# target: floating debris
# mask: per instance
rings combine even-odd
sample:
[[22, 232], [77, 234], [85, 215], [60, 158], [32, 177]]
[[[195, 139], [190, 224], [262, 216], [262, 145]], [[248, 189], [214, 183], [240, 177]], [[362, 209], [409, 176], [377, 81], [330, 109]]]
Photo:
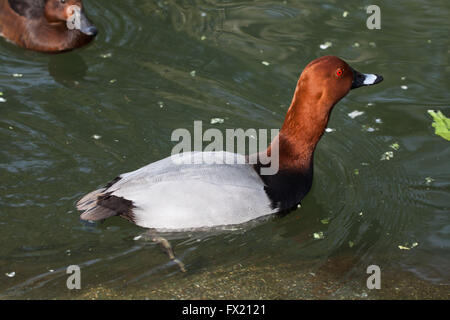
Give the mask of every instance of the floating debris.
[[164, 107], [164, 103], [162, 101], [158, 101], [157, 103], [160, 108], [163, 108]]
[[51, 273], [52, 273], [56, 270], [52, 269], [47, 270]]
[[351, 46], [356, 48], [360, 47], [360, 44], [358, 42], [356, 42]]
[[11, 76], [18, 78], [24, 77], [23, 76], [23, 74], [17, 73], [15, 73]]
[[137, 235], [139, 236], [136, 236], [132, 239], [135, 241], [136, 241], [142, 238], [142, 235]]
[[112, 53], [107, 53], [105, 54], [101, 54], [100, 57], [105, 59], [110, 58], [112, 57]]
[[368, 132], [373, 132], [377, 130], [379, 130], [372, 127], [366, 125], [362, 125], [362, 129]]
[[375, 122], [379, 124], [383, 123], [383, 122], [380, 118], [376, 118], [375, 121]]
[[380, 159], [381, 161], [388, 160], [392, 159], [394, 156], [392, 151], [388, 151], [386, 152], [382, 155]]
[[344, 11], [342, 15], [345, 19], [348, 15], [350, 13], [348, 11]]
[[210, 124], [215, 124], [220, 123], [218, 124], [224, 123], [224, 119], [220, 118], [213, 118], [210, 120]]
[[375, 46], [376, 48], [376, 43], [374, 42], [369, 42], [369, 46], [374, 48]]
[[348, 116], [353, 119], [365, 113], [362, 111], [355, 110], [350, 113], [348, 113]]
[[432, 117], [434, 121], [432, 125], [435, 129], [435, 134], [438, 135], [447, 140], [450, 141], [450, 118], [448, 118], [444, 115], [443, 115], [441, 111], [428, 110], [428, 112]]
[[261, 63], [266, 66], [269, 66], [270, 64], [270, 63], [266, 61], [262, 61]]
[[15, 276], [17, 274], [15, 272], [11, 272], [9, 273], [5, 273], [6, 276], [11, 278]]
[[204, 36], [201, 36], [200, 40], [203, 41], [207, 39], [206, 36], [202, 35]]
[[399, 150], [400, 147], [398, 143], [396, 142], [392, 144], [391, 143], [390, 147], [395, 150], [397, 150], [395, 151]]
[[408, 86], [404, 85], [403, 86], [402, 84], [401, 89], [406, 90], [408, 89]]
[[102, 138], [102, 136], [97, 134], [94, 134], [92, 137], [93, 139], [98, 140]]
[[0, 103], [3, 103], [7, 101], [5, 98], [1, 97], [0, 98]]
[[357, 215], [362, 216], [363, 216], [363, 212], [362, 211]]
[[337, 130], [332, 128], [327, 128], [326, 127], [325, 132], [329, 133], [334, 132]]
[[332, 43], [328, 41], [324, 43], [319, 45], [320, 49], [324, 50], [332, 46]]
[[398, 248], [401, 250], [410, 250], [416, 247], [417, 245], [418, 247], [418, 242], [414, 242], [410, 247], [408, 247], [408, 243], [407, 243], [404, 245], [398, 245]]
[[353, 170], [354, 175], [359, 175], [359, 168], [358, 170], [357, 168]]
[[116, 80], [118, 79], [111, 79], [109, 82], [112, 84], [118, 81]]
[[322, 231], [318, 232], [313, 234], [314, 239], [324, 239], [324, 235]]
[[400, 78], [402, 81], [406, 80], [406, 78], [407, 77], [403, 76]]
[[436, 180], [430, 177], [426, 177], [425, 180], [427, 185], [429, 185], [434, 181]]
[[190, 72], [191, 77], [195, 77], [196, 75], [196, 71], [194, 70]]
[[354, 245], [354, 242], [353, 241], [349, 241], [348, 244], [351, 249]]
[[330, 220], [330, 218], [323, 218], [325, 219], [321, 219], [320, 222], [323, 224], [329, 224]]

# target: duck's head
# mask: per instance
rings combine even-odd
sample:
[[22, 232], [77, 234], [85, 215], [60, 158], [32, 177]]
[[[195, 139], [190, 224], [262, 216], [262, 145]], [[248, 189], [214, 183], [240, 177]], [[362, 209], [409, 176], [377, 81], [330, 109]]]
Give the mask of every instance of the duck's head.
[[85, 13], [83, 8], [83, 4], [81, 0], [45, 0], [45, 16], [48, 21], [52, 23], [59, 23], [63, 22], [66, 23], [68, 29], [73, 30], [78, 30], [86, 36], [95, 37], [97, 33], [97, 29], [87, 17]]
[[307, 100], [317, 106], [322, 106], [330, 108], [336, 104], [341, 99], [352, 89], [379, 83], [383, 80], [382, 76], [375, 74], [364, 74], [357, 71], [352, 68], [343, 60], [335, 56], [325, 56], [314, 60], [307, 65], [300, 77], [297, 87], [298, 93], [301, 94], [302, 100]]
[[382, 76], [375, 74], [364, 74], [357, 71], [352, 68], [343, 60], [335, 56], [325, 56], [314, 60], [307, 65], [300, 76], [297, 85], [291, 105], [288, 111], [280, 134], [295, 142], [301, 153], [307, 153], [305, 150], [313, 151], [324, 131], [328, 122], [331, 111], [336, 103], [349, 93], [350, 89], [377, 84], [383, 80]]

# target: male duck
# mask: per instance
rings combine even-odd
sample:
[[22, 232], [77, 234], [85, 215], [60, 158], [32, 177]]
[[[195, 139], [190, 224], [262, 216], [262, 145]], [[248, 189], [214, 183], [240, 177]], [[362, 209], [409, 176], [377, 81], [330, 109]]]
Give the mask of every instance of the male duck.
[[[101, 220], [118, 215], [146, 228], [171, 231], [240, 224], [256, 218], [294, 208], [310, 190], [313, 176], [313, 156], [315, 148], [325, 129], [332, 109], [336, 103], [349, 93], [351, 89], [376, 84], [382, 81], [382, 77], [375, 74], [362, 74], [351, 68], [346, 62], [335, 56], [324, 56], [309, 63], [301, 74], [296, 87], [295, 93], [279, 135], [264, 153], [255, 156], [259, 159], [260, 155], [272, 156], [272, 161], [278, 161], [278, 172], [271, 175], [261, 175], [261, 170], [264, 166], [259, 162], [251, 165], [248, 157], [224, 152], [190, 152], [166, 158], [150, 164], [135, 171], [120, 175], [104, 187], [87, 194], [77, 204], [77, 208], [82, 211], [81, 220]], [[224, 159], [230, 156], [247, 163], [237, 161], [231, 165]]]

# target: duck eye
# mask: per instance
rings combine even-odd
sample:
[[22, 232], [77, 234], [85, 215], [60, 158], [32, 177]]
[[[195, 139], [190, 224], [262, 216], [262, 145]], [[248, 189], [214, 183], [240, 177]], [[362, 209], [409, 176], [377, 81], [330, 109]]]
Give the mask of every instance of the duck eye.
[[341, 77], [343, 74], [343, 70], [340, 68], [338, 68], [336, 72], [336, 76]]
[[61, 3], [64, 4], [66, 3], [66, 0], [60, 0]]

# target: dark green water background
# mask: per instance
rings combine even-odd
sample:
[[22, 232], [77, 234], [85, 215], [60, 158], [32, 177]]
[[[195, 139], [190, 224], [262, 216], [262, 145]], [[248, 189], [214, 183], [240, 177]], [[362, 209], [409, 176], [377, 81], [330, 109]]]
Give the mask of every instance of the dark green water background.
[[[0, 91], [5, 102], [0, 102], [0, 298], [291, 298], [449, 298], [450, 270], [450, 197], [449, 142], [434, 134], [427, 109], [439, 109], [449, 116], [449, 26], [450, 6], [448, 1], [380, 1], [382, 30], [367, 30], [365, 8], [371, 1], [143, 1], [85, 1], [87, 12], [100, 31], [96, 40], [86, 48], [61, 55], [48, 55], [23, 50], [0, 40]], [[81, 222], [73, 204], [84, 194], [121, 174], [168, 156], [175, 143], [169, 140], [174, 128], [193, 128], [193, 120], [202, 120], [205, 127], [228, 128], [280, 128], [300, 72], [309, 61], [326, 54], [338, 55], [360, 72], [383, 74], [385, 80], [379, 85], [353, 91], [335, 107], [328, 127], [336, 130], [325, 134], [316, 149], [314, 185], [299, 209], [282, 218], [221, 233], [172, 235], [172, 243], [179, 258], [184, 261], [189, 272], [182, 274], [154, 244], [132, 240], [144, 230], [117, 217], [98, 225]], [[66, 267], [73, 264], [82, 266], [82, 291], [69, 291], [66, 287]], [[382, 290], [366, 289], [366, 266], [378, 264], [382, 271]], [[365, 113], [353, 119], [347, 115], [356, 109]], [[392, 152], [393, 158], [381, 161], [384, 152]], [[209, 125], [212, 118], [224, 118], [222, 123]], [[326, 42], [333, 44], [325, 50], [319, 47]], [[313, 239], [321, 231], [325, 239]]]

